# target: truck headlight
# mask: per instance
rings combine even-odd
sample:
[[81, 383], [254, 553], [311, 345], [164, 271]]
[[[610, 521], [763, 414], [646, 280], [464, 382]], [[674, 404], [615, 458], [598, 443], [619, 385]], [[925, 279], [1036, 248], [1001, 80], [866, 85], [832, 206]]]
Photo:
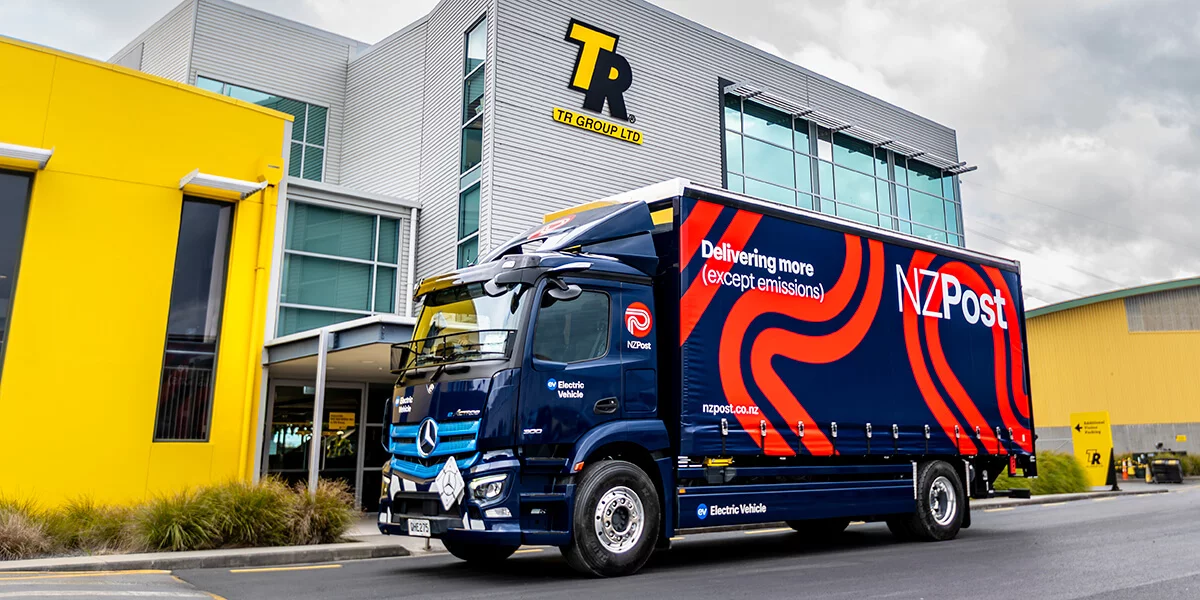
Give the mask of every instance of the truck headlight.
[[477, 478], [471, 481], [468, 486], [472, 497], [478, 501], [488, 501], [499, 497], [503, 492], [505, 482], [507, 478], [507, 474], [498, 474]]

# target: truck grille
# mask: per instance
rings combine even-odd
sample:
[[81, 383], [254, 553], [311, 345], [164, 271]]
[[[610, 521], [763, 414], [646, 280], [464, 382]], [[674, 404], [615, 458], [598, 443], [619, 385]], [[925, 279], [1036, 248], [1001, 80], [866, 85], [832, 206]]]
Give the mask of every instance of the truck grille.
[[438, 442], [429, 456], [423, 457], [418, 453], [416, 441], [420, 424], [392, 425], [390, 431], [391, 437], [389, 449], [393, 456], [392, 468], [417, 479], [430, 479], [435, 477], [447, 460], [452, 457], [460, 469], [466, 469], [473, 465], [479, 457], [476, 447], [480, 420], [438, 422]]

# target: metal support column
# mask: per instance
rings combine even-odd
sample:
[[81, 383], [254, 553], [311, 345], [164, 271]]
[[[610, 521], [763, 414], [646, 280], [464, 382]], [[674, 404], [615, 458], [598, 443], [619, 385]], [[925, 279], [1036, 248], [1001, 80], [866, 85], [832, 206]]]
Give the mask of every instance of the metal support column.
[[325, 399], [327, 363], [330, 331], [328, 327], [321, 329], [318, 336], [318, 359], [313, 417], [312, 437], [310, 441], [310, 452], [308, 464], [308, 487], [310, 495], [315, 495], [318, 485], [320, 461], [323, 451], [322, 430]]

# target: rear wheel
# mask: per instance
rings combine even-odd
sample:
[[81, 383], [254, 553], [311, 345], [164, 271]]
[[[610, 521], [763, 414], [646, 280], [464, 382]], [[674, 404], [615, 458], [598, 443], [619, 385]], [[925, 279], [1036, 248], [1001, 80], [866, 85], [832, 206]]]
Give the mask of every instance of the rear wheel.
[[572, 541], [561, 550], [571, 567], [585, 574], [601, 577], [626, 575], [634, 573], [642, 567], [654, 551], [659, 532], [660, 516], [660, 503], [653, 483], [645, 473], [632, 463], [616, 460], [605, 460], [590, 466], [584, 470], [576, 491]]
[[912, 514], [887, 520], [888, 527], [896, 537], [905, 540], [942, 541], [954, 538], [961, 528], [966, 499], [958, 473], [948, 463], [941, 461], [932, 461], [919, 466], [917, 477], [917, 494], [916, 511]]
[[833, 538], [843, 533], [850, 523], [850, 519], [836, 518], [827, 519], [799, 520], [785, 522], [789, 527], [802, 534], [807, 539], [816, 541]]
[[473, 543], [443, 539], [442, 541], [448, 552], [459, 559], [472, 563], [485, 564], [499, 562], [511, 556], [520, 546], [516, 546]]

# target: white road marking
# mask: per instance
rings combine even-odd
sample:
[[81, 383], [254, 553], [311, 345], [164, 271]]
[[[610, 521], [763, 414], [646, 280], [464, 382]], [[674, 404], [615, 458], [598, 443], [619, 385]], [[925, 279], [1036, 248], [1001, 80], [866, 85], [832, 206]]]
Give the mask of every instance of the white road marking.
[[31, 590], [33, 591], [0, 592], [0, 598], [20, 598], [43, 597], [49, 598], [60, 597], [128, 597], [151, 598], [199, 598], [212, 599], [209, 594], [197, 592], [142, 591], [79, 590], [52, 591], [48, 590]]

